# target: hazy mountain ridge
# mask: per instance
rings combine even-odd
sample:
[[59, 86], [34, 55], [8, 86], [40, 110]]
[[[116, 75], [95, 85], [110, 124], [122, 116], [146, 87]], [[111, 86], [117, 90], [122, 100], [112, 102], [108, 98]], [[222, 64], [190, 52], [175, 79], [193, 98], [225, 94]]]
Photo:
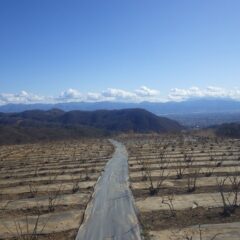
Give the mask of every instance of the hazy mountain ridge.
[[135, 103], [113, 102], [71, 102], [67, 103], [45, 104], [9, 104], [0, 106], [0, 112], [10, 113], [11, 112], [22, 112], [28, 110], [33, 110], [37, 109], [42, 110], [49, 110], [54, 108], [59, 109], [64, 111], [81, 110], [91, 111], [100, 110], [113, 110], [133, 108], [141, 108], [149, 111], [155, 114], [161, 115], [168, 114], [179, 114], [200, 113], [204, 113], [231, 112], [240, 111], [240, 101], [229, 99], [192, 99], [180, 102], [167, 102], [163, 103], [159, 102], [147, 102]]
[[160, 116], [164, 116], [179, 122], [181, 124], [188, 127], [206, 127], [225, 123], [240, 122], [240, 101], [230, 99], [216, 98], [200, 98], [198, 99], [191, 99], [181, 102], [168, 102], [164, 103], [154, 102], [129, 103], [123, 102], [75, 102], [51, 104], [11, 104], [0, 106], [0, 112], [10, 113], [13, 112], [22, 112], [28, 110], [35, 110], [37, 109], [46, 111], [54, 108], [60, 111], [73, 111], [78, 110], [85, 111], [108, 110], [113, 110], [141, 108]]

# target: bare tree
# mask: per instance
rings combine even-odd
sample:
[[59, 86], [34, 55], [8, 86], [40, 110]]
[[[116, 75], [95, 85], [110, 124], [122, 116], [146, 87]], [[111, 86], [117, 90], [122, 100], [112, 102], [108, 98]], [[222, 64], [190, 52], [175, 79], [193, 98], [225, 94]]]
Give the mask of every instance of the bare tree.
[[181, 179], [183, 178], [183, 174], [184, 174], [187, 168], [188, 162], [192, 160], [191, 159], [189, 155], [187, 154], [185, 149], [183, 149], [182, 152], [183, 156], [183, 160], [181, 160], [177, 161], [176, 170], [175, 168], [176, 174], [177, 179]]
[[79, 183], [81, 179], [81, 175], [80, 173], [80, 178], [74, 178], [74, 175], [71, 176], [72, 182], [72, 192], [73, 194], [79, 191], [80, 190]]
[[223, 154], [219, 156], [216, 155], [213, 151], [213, 146], [209, 152], [209, 159], [211, 163], [211, 164], [206, 167], [205, 168], [204, 175], [207, 177], [209, 177], [213, 175], [215, 169], [221, 166], [222, 166], [224, 156], [226, 155], [224, 154]]
[[201, 168], [197, 166], [195, 167], [193, 166], [193, 162], [192, 157], [188, 156], [190, 157], [188, 162], [187, 171], [188, 169], [187, 180], [187, 190], [190, 194], [190, 192], [194, 192], [196, 189], [197, 184], [197, 180], [199, 176], [199, 174], [201, 170]]
[[[219, 193], [220, 193], [221, 199], [223, 206], [223, 216], [230, 216], [235, 210], [238, 206], [238, 197], [240, 190], [240, 177], [237, 175], [229, 176], [231, 175], [227, 175], [224, 177], [218, 177], [217, 180], [217, 185]], [[229, 192], [225, 192], [226, 185], [229, 184], [230, 182], [230, 190]]]
[[[36, 218], [33, 218], [26, 214], [24, 215], [24, 219], [22, 220], [13, 220], [14, 226], [14, 230], [10, 229], [6, 224], [2, 223], [5, 228], [7, 229], [8, 233], [12, 235], [15, 238], [13, 239], [24, 240], [35, 240], [39, 239], [39, 237], [43, 232], [51, 217], [51, 214], [48, 218], [44, 219], [42, 226], [40, 226], [41, 210], [40, 206], [37, 206], [36, 210], [35, 208], [35, 214]], [[32, 227], [30, 226], [33, 225]]]
[[157, 181], [154, 181], [154, 177], [152, 175], [152, 168], [151, 163], [147, 162], [144, 162], [144, 168], [145, 174], [147, 178], [147, 181], [149, 185], [149, 191], [150, 195], [155, 195], [159, 193], [160, 188], [165, 180], [168, 178], [169, 174], [168, 168], [169, 162], [170, 161], [166, 161], [165, 156], [166, 158], [166, 152], [168, 144], [164, 144], [159, 150], [159, 154], [158, 165], [157, 169], [159, 173], [159, 174], [157, 177]]
[[[48, 196], [48, 208], [49, 212], [53, 212], [55, 210], [55, 206], [58, 198], [61, 194], [62, 190], [62, 183], [58, 185], [57, 191], [54, 191], [48, 188], [47, 190]], [[49, 179], [48, 184], [51, 184], [52, 183], [57, 179], [58, 175], [58, 174], [53, 175], [55, 176], [50, 176]]]
[[[200, 240], [204, 240], [203, 233], [203, 231], [201, 225], [199, 224], [197, 229], [180, 229], [179, 231], [175, 232], [173, 232], [172, 236], [169, 238], [172, 240], [192, 240], [196, 239], [193, 237], [196, 236], [196, 238]], [[218, 233], [216, 234], [215, 234], [211, 237], [206, 239], [210, 240], [214, 240], [222, 233]], [[183, 232], [182, 234], [180, 233]]]
[[49, 212], [51, 212], [55, 211], [56, 204], [59, 196], [61, 195], [62, 189], [62, 184], [58, 187], [57, 191], [49, 191], [48, 194], [48, 208]]
[[163, 196], [162, 199], [162, 203], [168, 206], [169, 208], [171, 217], [175, 217], [176, 215], [176, 211], [174, 207], [173, 200], [174, 202], [174, 194], [172, 193], [166, 196]]

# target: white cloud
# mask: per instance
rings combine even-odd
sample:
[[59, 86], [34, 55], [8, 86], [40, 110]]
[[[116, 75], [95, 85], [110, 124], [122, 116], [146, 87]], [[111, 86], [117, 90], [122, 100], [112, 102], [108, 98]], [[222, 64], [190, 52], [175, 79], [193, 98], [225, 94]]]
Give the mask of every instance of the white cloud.
[[63, 100], [64, 102], [64, 100], [68, 101], [77, 100], [82, 100], [82, 95], [79, 91], [75, 89], [70, 88], [67, 90], [62, 92], [58, 98], [59, 100]]
[[161, 96], [159, 91], [155, 89], [151, 89], [145, 86], [140, 87], [140, 88], [133, 91], [127, 91], [122, 89], [110, 88], [104, 91], [100, 92], [92, 92], [82, 93], [76, 89], [69, 88], [69, 89], [60, 93], [58, 97], [41, 96], [23, 91], [19, 93], [0, 93], [0, 105], [11, 103], [48, 103], [69, 102], [73, 101], [74, 102], [84, 101], [89, 102], [109, 101], [130, 102], [135, 102], [148, 101], [155, 102], [178, 101], [183, 101], [192, 98], [202, 98], [206, 97], [225, 98], [229, 98], [237, 100], [240, 100], [240, 89], [237, 88], [230, 90], [212, 86], [203, 89], [198, 87], [182, 88], [177, 88], [171, 89], [169, 94], [166, 96]]
[[0, 93], [0, 102], [1, 104], [16, 103], [27, 103], [36, 102], [40, 102], [44, 100], [46, 100], [46, 98], [44, 97], [29, 93], [25, 91], [21, 91], [21, 92], [17, 94], [7, 93]]
[[96, 93], [90, 92], [86, 94], [85, 101], [91, 101], [89, 102], [94, 101], [103, 101], [104, 100], [101, 93]]
[[181, 101], [192, 97], [202, 97], [203, 95], [202, 91], [197, 87], [192, 87], [188, 89], [181, 89], [177, 88], [171, 89], [170, 94], [168, 96], [169, 100], [177, 101]]
[[157, 100], [157, 98], [159, 102], [160, 98], [159, 91], [154, 89], [147, 88], [146, 86], [143, 86], [133, 91], [132, 92], [120, 89], [110, 88], [109, 87], [106, 91], [102, 92], [101, 96], [103, 100], [116, 101], [128, 101], [132, 102], [149, 101]]
[[154, 89], [147, 88], [146, 86], [141, 86], [143, 87], [139, 87], [141, 88], [136, 90], [135, 91], [138, 96], [145, 97], [155, 97], [159, 95], [159, 91]]
[[186, 89], [181, 89], [177, 88], [171, 89], [169, 96], [168, 94], [168, 99], [174, 101], [181, 101], [189, 99], [189, 98], [204, 97], [225, 98], [229, 98], [237, 100], [240, 100], [240, 91], [238, 88], [231, 90], [229, 90], [217, 87], [211, 86], [208, 87], [204, 89], [201, 89], [197, 87], [193, 87]]
[[106, 99], [107, 100], [113, 100], [111, 101], [120, 100], [127, 100], [136, 101], [138, 97], [136, 93], [131, 92], [120, 89], [110, 88], [109, 87], [106, 91], [102, 92], [102, 97]]

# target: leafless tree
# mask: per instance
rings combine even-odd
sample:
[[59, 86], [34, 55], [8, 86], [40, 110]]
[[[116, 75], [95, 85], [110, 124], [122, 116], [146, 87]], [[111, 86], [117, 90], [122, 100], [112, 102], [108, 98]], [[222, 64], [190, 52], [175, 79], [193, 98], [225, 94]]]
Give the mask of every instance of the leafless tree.
[[183, 174], [184, 174], [187, 168], [188, 164], [191, 160], [191, 156], [187, 153], [185, 148], [186, 147], [182, 146], [182, 151], [181, 151], [183, 156], [183, 160], [181, 160], [177, 161], [176, 170], [175, 168], [176, 174], [177, 179], [181, 179], [183, 178]]
[[167, 196], [163, 196], [162, 199], [162, 203], [168, 206], [169, 208], [171, 217], [177, 216], [176, 215], [176, 211], [174, 207], [173, 200], [174, 202], [174, 193], [170, 193], [172, 194], [168, 194]]
[[168, 168], [169, 162], [170, 161], [166, 161], [166, 152], [168, 144], [164, 144], [159, 150], [159, 156], [157, 165], [158, 165], [157, 169], [159, 173], [159, 174], [157, 177], [157, 181], [154, 181], [154, 177], [152, 175], [152, 164], [148, 162], [145, 162], [144, 167], [145, 174], [147, 178], [147, 181], [149, 185], [149, 191], [150, 195], [155, 195], [159, 193], [160, 188], [165, 180], [168, 178], [169, 174]]
[[193, 162], [192, 157], [189, 156], [190, 161], [189, 159], [187, 169], [188, 170], [187, 177], [187, 190], [190, 194], [190, 192], [194, 192], [196, 189], [197, 184], [197, 180], [199, 176], [200, 171], [201, 173], [201, 168], [197, 166], [195, 167], [193, 166]]
[[81, 173], [79, 178], [74, 178], [74, 175], [71, 176], [72, 184], [72, 192], [73, 194], [79, 191], [80, 190], [79, 183], [81, 180]]
[[[7, 229], [8, 233], [12, 235], [15, 238], [13, 239], [24, 240], [37, 240], [44, 230], [49, 221], [51, 217], [51, 214], [48, 218], [44, 219], [42, 226], [40, 226], [41, 210], [40, 206], [36, 206], [38, 207], [35, 210], [35, 214], [36, 218], [33, 218], [26, 214], [24, 215], [24, 219], [22, 220], [13, 220], [14, 226], [14, 230], [10, 229], [7, 224], [2, 223], [5, 228]], [[33, 227], [30, 226], [33, 225]]]
[[[217, 180], [217, 185], [219, 193], [220, 193], [221, 199], [223, 206], [223, 216], [229, 216], [233, 213], [238, 206], [238, 197], [240, 190], [240, 178], [238, 175], [234, 175], [232, 176], [228, 174], [227, 175], [223, 177], [219, 177], [215, 180]], [[226, 185], [229, 184], [230, 182], [230, 190], [229, 192], [225, 192]]]
[[[59, 184], [57, 190], [55, 191], [51, 190], [49, 187], [47, 188], [48, 198], [48, 208], [49, 212], [53, 212], [55, 210], [55, 206], [58, 198], [61, 194], [62, 190], [62, 184], [63, 183]], [[48, 184], [55, 183], [53, 182], [57, 179], [58, 175], [58, 174], [53, 175], [55, 176], [51, 176], [50, 174]]]
[[[200, 240], [204, 240], [203, 233], [203, 231], [201, 225], [199, 224], [197, 229], [180, 229], [179, 231], [173, 232], [172, 236], [169, 238], [172, 240], [192, 240], [196, 239], [193, 237], [195, 236]], [[211, 237], [206, 239], [210, 240], [214, 240], [222, 233], [218, 233], [216, 234], [215, 234]]]

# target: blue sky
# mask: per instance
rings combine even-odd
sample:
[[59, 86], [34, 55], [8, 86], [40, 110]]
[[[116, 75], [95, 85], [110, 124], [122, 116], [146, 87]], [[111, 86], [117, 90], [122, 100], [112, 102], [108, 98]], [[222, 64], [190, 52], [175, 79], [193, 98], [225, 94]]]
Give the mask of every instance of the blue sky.
[[167, 98], [171, 92], [177, 91], [192, 96], [198, 87], [197, 95], [206, 95], [210, 86], [225, 96], [237, 95], [240, 79], [240, 0], [105, 0], [0, 0], [0, 93], [4, 94], [0, 103], [11, 102], [13, 98], [28, 94], [30, 100], [32, 95], [60, 98], [75, 97], [79, 99], [82, 94], [94, 93], [96, 98], [105, 94], [110, 95], [120, 91], [135, 94], [145, 88], [146, 95], [150, 93], [154, 101], [157, 90], [160, 98]]

